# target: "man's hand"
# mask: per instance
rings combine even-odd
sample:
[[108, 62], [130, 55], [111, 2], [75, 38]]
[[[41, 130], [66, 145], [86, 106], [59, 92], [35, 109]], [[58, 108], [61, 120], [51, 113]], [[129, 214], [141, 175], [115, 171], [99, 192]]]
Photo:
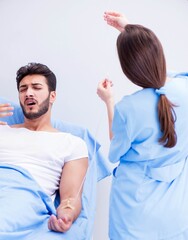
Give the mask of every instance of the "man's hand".
[[[13, 114], [12, 110], [15, 108], [11, 107], [12, 106], [8, 103], [4, 103], [6, 104], [0, 104], [0, 119], [1, 117], [12, 116]], [[5, 125], [8, 123], [1, 121], [0, 120], [0, 125]]]
[[64, 209], [61, 209], [61, 207], [58, 207], [57, 212], [57, 217], [53, 215], [52, 214], [48, 222], [48, 228], [53, 231], [61, 232], [65, 232], [69, 230], [74, 220], [74, 210], [68, 208]]

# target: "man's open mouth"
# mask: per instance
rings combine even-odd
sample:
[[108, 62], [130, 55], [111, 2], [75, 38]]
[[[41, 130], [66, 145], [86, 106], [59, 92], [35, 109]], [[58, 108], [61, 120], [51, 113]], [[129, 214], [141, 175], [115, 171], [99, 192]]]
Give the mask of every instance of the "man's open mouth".
[[32, 99], [29, 99], [25, 100], [25, 105], [30, 106], [32, 106], [36, 104], [36, 101]]

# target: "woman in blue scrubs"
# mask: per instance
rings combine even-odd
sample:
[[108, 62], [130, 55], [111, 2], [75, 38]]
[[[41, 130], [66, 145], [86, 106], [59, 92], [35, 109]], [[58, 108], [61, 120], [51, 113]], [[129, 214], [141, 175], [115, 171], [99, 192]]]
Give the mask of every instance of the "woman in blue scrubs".
[[156, 35], [149, 29], [143, 26], [135, 24], [130, 24], [126, 18], [121, 14], [114, 12], [106, 12], [104, 18], [108, 24], [114, 27], [120, 31], [117, 41], [117, 49], [120, 63], [125, 76], [133, 83], [142, 89], [130, 95], [123, 97], [114, 107], [114, 100], [112, 90], [113, 83], [107, 79], [102, 80], [98, 86], [97, 93], [106, 104], [109, 121], [109, 133], [111, 141], [109, 153], [109, 158], [112, 163], [120, 163], [114, 170], [110, 198], [109, 235], [111, 240], [188, 240], [188, 234], [188, 118], [188, 73], [180, 73], [167, 75], [165, 58], [162, 46]]

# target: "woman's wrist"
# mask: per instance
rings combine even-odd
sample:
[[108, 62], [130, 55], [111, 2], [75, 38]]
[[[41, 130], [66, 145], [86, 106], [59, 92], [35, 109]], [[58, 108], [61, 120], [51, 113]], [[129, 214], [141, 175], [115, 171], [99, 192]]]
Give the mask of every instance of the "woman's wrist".
[[115, 107], [114, 106], [114, 98], [112, 97], [110, 98], [105, 101], [107, 108]]

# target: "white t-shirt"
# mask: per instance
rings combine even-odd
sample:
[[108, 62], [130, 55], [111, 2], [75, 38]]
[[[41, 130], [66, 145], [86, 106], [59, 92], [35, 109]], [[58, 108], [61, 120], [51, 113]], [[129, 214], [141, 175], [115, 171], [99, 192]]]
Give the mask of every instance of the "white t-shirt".
[[44, 190], [48, 194], [52, 196], [58, 188], [64, 163], [84, 157], [88, 157], [88, 152], [86, 144], [81, 138], [72, 135], [68, 133], [58, 132], [32, 131], [25, 128], [12, 128], [7, 125], [0, 125], [0, 163], [16, 165], [22, 167], [30, 172], [30, 173], [36, 181]]

